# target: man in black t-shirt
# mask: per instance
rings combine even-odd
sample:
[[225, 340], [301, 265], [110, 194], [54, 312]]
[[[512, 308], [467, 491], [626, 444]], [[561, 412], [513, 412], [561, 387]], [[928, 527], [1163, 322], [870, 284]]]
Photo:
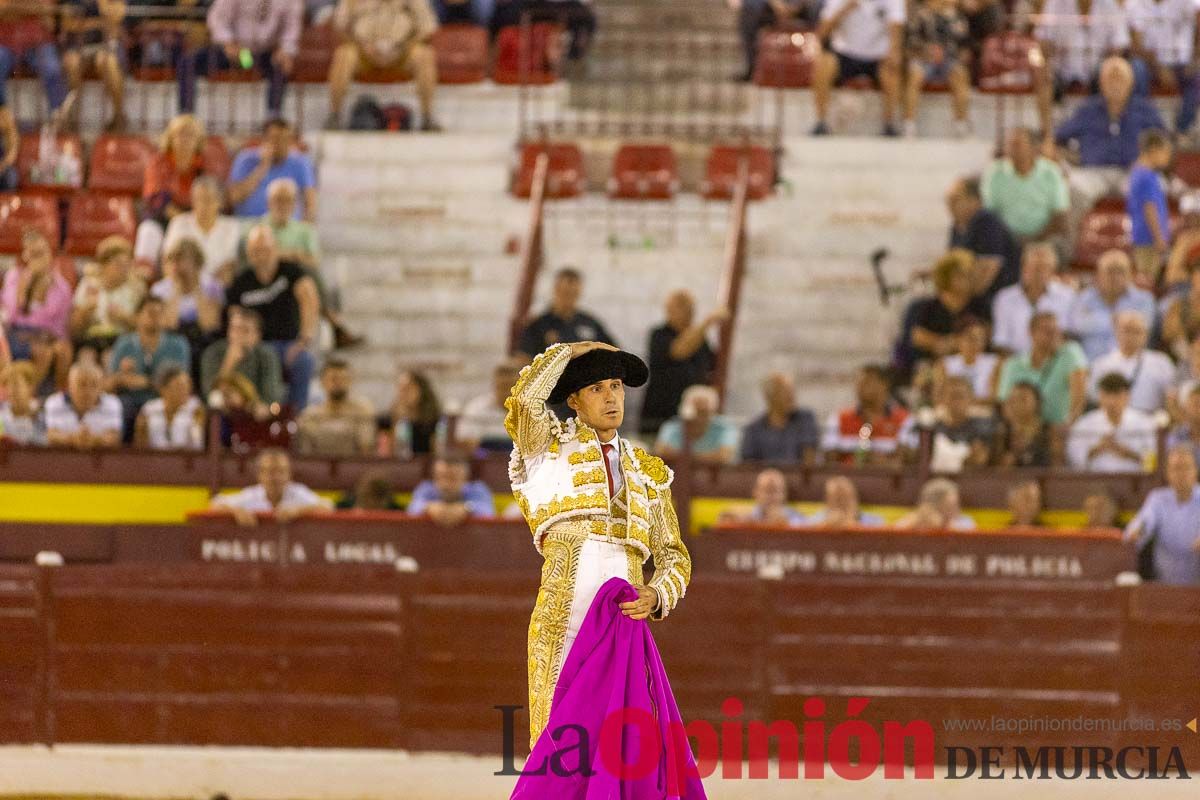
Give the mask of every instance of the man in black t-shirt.
[[550, 308], [528, 324], [521, 336], [518, 349], [530, 358], [540, 353], [552, 344], [585, 341], [597, 341], [616, 346], [616, 342], [598, 319], [577, 309], [583, 283], [582, 276], [576, 269], [564, 268], [556, 272]]
[[699, 322], [695, 322], [695, 300], [687, 290], [677, 290], [669, 295], [665, 303], [665, 323], [651, 331], [649, 338], [649, 356], [650, 378], [644, 398], [639, 425], [640, 432], [647, 435], [655, 435], [663, 422], [676, 415], [684, 389], [695, 384], [708, 384], [715, 361], [715, 356], [706, 339], [708, 329], [728, 319], [730, 314], [724, 309], [718, 309]]
[[1021, 245], [997, 214], [983, 207], [979, 180], [976, 176], [958, 179], [948, 192], [946, 200], [952, 219], [949, 240], [949, 247], [968, 250], [975, 255], [973, 286], [974, 294], [981, 297], [989, 309], [996, 292], [1019, 281], [1020, 273]]
[[226, 293], [226, 305], [252, 309], [262, 317], [262, 341], [275, 350], [283, 364], [288, 385], [288, 401], [296, 413], [302, 411], [308, 402], [309, 385], [315, 368], [315, 359], [310, 349], [315, 340], [319, 315], [319, 300], [315, 283], [298, 263], [279, 261], [277, 245], [270, 227], [257, 224], [246, 236], [246, 255], [250, 266], [234, 279]]

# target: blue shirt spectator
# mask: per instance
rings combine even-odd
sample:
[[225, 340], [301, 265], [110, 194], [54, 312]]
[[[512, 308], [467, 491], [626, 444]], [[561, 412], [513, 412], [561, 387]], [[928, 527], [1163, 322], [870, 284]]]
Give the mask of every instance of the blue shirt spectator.
[[1157, 579], [1165, 584], [1184, 585], [1200, 585], [1200, 486], [1196, 486], [1197, 476], [1196, 462], [1190, 447], [1175, 447], [1168, 453], [1166, 469], [1167, 486], [1151, 490], [1138, 513], [1126, 529], [1126, 536], [1136, 539], [1139, 549], [1149, 546], [1153, 547], [1153, 562]]
[[293, 149], [295, 141], [291, 125], [281, 120], [270, 120], [265, 127], [266, 142], [258, 147], [245, 147], [236, 156], [230, 172], [228, 194], [237, 217], [262, 217], [268, 213], [267, 190], [270, 183], [279, 178], [289, 178], [295, 182], [304, 201], [297, 206], [294, 218], [314, 222], [316, 218], [316, 182], [314, 164], [308, 155]]
[[[1134, 246], [1151, 246], [1155, 244], [1155, 238], [1148, 224], [1144, 207], [1147, 202], [1154, 205], [1160, 225], [1169, 226], [1167, 199], [1162, 178], [1157, 170], [1138, 164], [1131, 170], [1129, 188], [1126, 200], [1126, 209], [1131, 221], [1131, 241]], [[1170, 235], [1168, 230], [1163, 230], [1164, 237], [1169, 241]]]
[[820, 440], [820, 428], [811, 410], [796, 407], [794, 382], [787, 374], [776, 372], [767, 376], [763, 383], [763, 392], [768, 411], [748, 424], [742, 431], [741, 459], [745, 461], [764, 461], [782, 463], [813, 463]]
[[1105, 253], [1098, 260], [1094, 284], [1077, 294], [1068, 312], [1066, 329], [1077, 337], [1088, 360], [1092, 361], [1112, 351], [1117, 345], [1114, 322], [1115, 315], [1124, 311], [1137, 311], [1152, 326], [1156, 316], [1156, 306], [1153, 294], [1132, 284], [1132, 265], [1125, 251], [1113, 250]]
[[424, 481], [416, 486], [406, 513], [415, 516], [427, 515], [442, 526], [458, 524], [469, 518], [490, 517], [496, 515], [493, 494], [484, 482], [469, 480], [469, 462], [457, 456], [446, 455], [438, 458], [434, 463], [432, 479]]
[[728, 419], [716, 414], [719, 399], [715, 389], [702, 385], [694, 385], [685, 390], [680, 405], [680, 414], [664, 423], [660, 429], [655, 446], [657, 454], [669, 459], [678, 456], [684, 449], [685, 432], [690, 442], [692, 456], [699, 461], [712, 464], [732, 463], [736, 454], [738, 435], [737, 427]]
[[1085, 100], [1066, 121], [1061, 124], [1055, 134], [1056, 143], [1063, 144], [1072, 141], [1077, 142], [1080, 167], [1129, 167], [1139, 155], [1138, 142], [1142, 131], [1150, 129], [1166, 130], [1166, 126], [1156, 108], [1148, 99], [1138, 96], [1129, 97], [1119, 116], [1114, 119], [1110, 117], [1106, 100], [1102, 95], [1093, 95]]
[[[853, 523], [849, 523], [865, 527], [882, 527], [885, 523], [884, 518], [874, 513], [863, 511], [858, 511]], [[827, 510], [822, 510], [810, 515], [806, 519], [806, 524], [817, 526], [825, 526], [834, 524], [833, 519]]]

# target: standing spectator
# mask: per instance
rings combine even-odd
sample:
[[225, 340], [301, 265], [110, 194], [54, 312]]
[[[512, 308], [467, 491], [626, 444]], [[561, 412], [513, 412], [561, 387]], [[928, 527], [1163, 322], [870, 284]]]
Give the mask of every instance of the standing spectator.
[[1036, 387], [1040, 396], [1042, 418], [1052, 426], [1075, 421], [1083, 411], [1086, 397], [1087, 361], [1078, 343], [1071, 341], [1063, 342], [1055, 313], [1041, 310], [1032, 316], [1029, 327], [1032, 344], [1029, 352], [1012, 356], [1005, 363], [1001, 371], [998, 395], [1002, 401], [1019, 383], [1030, 383]]
[[1191, 273], [1186, 290], [1178, 294], [1168, 302], [1163, 318], [1162, 333], [1163, 342], [1179, 361], [1187, 359], [1189, 342], [1200, 334], [1200, 268]]
[[1191, 0], [1126, 0], [1124, 6], [1131, 32], [1134, 70], [1137, 77], [1139, 94], [1149, 94], [1152, 87], [1158, 87], [1181, 96], [1174, 126], [1178, 135], [1186, 135], [1193, 125], [1200, 102], [1200, 76], [1192, 64], [1196, 26], [1196, 6]]
[[695, 299], [689, 290], [680, 289], [670, 293], [665, 302], [665, 323], [651, 331], [648, 344], [650, 376], [645, 392], [638, 429], [645, 435], [654, 435], [663, 422], [675, 413], [685, 389], [689, 386], [708, 382], [717, 359], [707, 340], [708, 330], [728, 321], [731, 317], [726, 309], [718, 309], [699, 321], [695, 320]]
[[333, 26], [345, 40], [335, 50], [329, 72], [330, 113], [326, 129], [339, 129], [347, 90], [354, 76], [365, 69], [383, 69], [402, 68], [414, 75], [421, 109], [421, 131], [440, 131], [433, 113], [433, 99], [437, 84], [437, 62], [431, 39], [438, 28], [438, 22], [428, 0], [339, 0], [334, 16]]
[[1139, 139], [1139, 155], [1130, 173], [1126, 207], [1131, 223], [1131, 241], [1133, 245], [1134, 263], [1139, 282], [1146, 286], [1153, 286], [1157, 282], [1163, 262], [1169, 251], [1171, 234], [1166, 192], [1161, 172], [1169, 166], [1172, 155], [1172, 146], [1164, 131], [1152, 129], [1141, 132]]
[[405, 459], [434, 452], [439, 425], [442, 421], [442, 405], [430, 379], [425, 373], [415, 370], [402, 370], [397, 373], [394, 397], [386, 413], [379, 417], [376, 424], [390, 433], [390, 447], [380, 455], [392, 455]]
[[469, 479], [471, 463], [460, 453], [445, 453], [438, 456], [434, 462], [432, 479], [424, 481], [415, 488], [406, 513], [413, 516], [426, 515], [439, 525], [450, 527], [460, 524], [471, 518], [486, 518], [495, 516], [494, 499], [490, 490], [482, 481]]
[[12, 192], [17, 190], [19, 183], [19, 174], [16, 166], [19, 144], [19, 134], [14, 115], [9, 107], [0, 103], [0, 192]]
[[979, 317], [965, 317], [958, 322], [956, 333], [956, 352], [939, 359], [935, 367], [934, 378], [934, 398], [938, 399], [947, 380], [954, 377], [964, 378], [971, 387], [975, 405], [991, 408], [994, 404], [1001, 361], [1000, 356], [986, 351], [988, 340], [988, 325]]
[[55, 113], [51, 123], [56, 127], [61, 127], [64, 108], [68, 93], [67, 85], [54, 35], [54, 17], [55, 3], [48, 0], [6, 0], [0, 7], [0, 107], [8, 106], [7, 83], [17, 65], [26, 64], [31, 67], [43, 84], [50, 110]]
[[519, 351], [530, 358], [540, 353], [551, 344], [584, 341], [597, 341], [616, 346], [615, 341], [600, 321], [591, 315], [578, 309], [578, 303], [583, 289], [583, 278], [578, 270], [568, 267], [559, 270], [555, 275], [550, 306], [545, 312], [528, 323], [520, 338]]
[[697, 385], [686, 388], [679, 405], [679, 414], [661, 425], [655, 445], [655, 452], [663, 458], [672, 459], [679, 457], [685, 449], [685, 445], [690, 445], [690, 455], [696, 462], [707, 464], [728, 464], [733, 462], [737, 451], [737, 427], [727, 418], [718, 414], [719, 398], [713, 386]]
[[96, 264], [89, 264], [75, 291], [70, 324], [73, 339], [83, 346], [93, 347], [98, 351], [105, 351], [118, 336], [132, 329], [136, 311], [145, 291], [144, 283], [133, 274], [133, 248], [129, 241], [120, 235], [106, 237], [97, 245]]
[[134, 331], [121, 335], [114, 344], [109, 357], [107, 389], [117, 395], [123, 405], [125, 429], [131, 438], [133, 431], [133, 424], [141, 407], [155, 396], [155, 387], [153, 380], [160, 370], [170, 364], [180, 367], [186, 372], [190, 371], [191, 361], [189, 345], [181, 335], [163, 330], [162, 321], [163, 301], [147, 294], [141, 300], [136, 310]]
[[163, 302], [162, 323], [164, 329], [182, 334], [187, 339], [192, 353], [200, 354], [220, 328], [224, 289], [216, 279], [203, 273], [204, 253], [193, 239], [183, 239], [167, 250], [163, 262], [163, 277], [150, 288], [150, 295]]
[[69, 283], [54, 266], [51, 246], [43, 231], [27, 227], [21, 235], [21, 254], [15, 266], [5, 271], [0, 296], [0, 309], [5, 320], [7, 344], [12, 359], [23, 360], [32, 358], [31, 348], [37, 334], [45, 333], [54, 336], [56, 349], [69, 361], [71, 357], [68, 336], [68, 322], [71, 312], [71, 289]]
[[831, 92], [836, 82], [866, 76], [881, 88], [883, 104], [883, 135], [896, 136], [895, 114], [899, 99], [903, 50], [902, 43], [906, 14], [903, 0], [828, 0], [822, 7], [816, 34], [824, 46], [815, 63], [812, 79], [813, 95], [817, 121], [812, 135], [829, 135], [827, 120]]
[[195, 105], [195, 87], [197, 74], [208, 76], [216, 71], [240, 68], [244, 70], [255, 69], [268, 80], [267, 107], [269, 114], [278, 114], [282, 108], [287, 79], [291, 75], [299, 46], [303, 15], [302, 0], [260, 0], [250, 3], [239, 0], [213, 0], [206, 17], [212, 46], [184, 54], [177, 68], [179, 88], [179, 106], [182, 111], [193, 112]]
[[994, 161], [985, 174], [981, 187], [984, 206], [997, 214], [1011, 233], [1022, 243], [1059, 237], [1065, 234], [1070, 203], [1068, 186], [1061, 168], [1051, 160], [1039, 155], [1034, 134], [1028, 127], [1014, 127], [1008, 131], [1005, 141], [1005, 157]]
[[971, 281], [972, 293], [989, 305], [998, 291], [1016, 283], [1019, 277], [1021, 247], [998, 214], [984, 208], [979, 179], [973, 176], [957, 180], [950, 188], [946, 200], [952, 221], [949, 240], [949, 247], [964, 249], [974, 255], [973, 272]]
[[962, 377], [952, 377], [947, 380], [939, 409], [940, 417], [930, 431], [932, 440], [930, 461], [935, 472], [958, 472], [964, 467], [976, 467], [985, 466], [989, 460], [991, 443], [994, 437], [992, 418], [972, 415], [973, 390], [969, 381]]
[[830, 415], [821, 440], [826, 462], [848, 464], [860, 463], [881, 464], [899, 463], [900, 435], [909, 417], [908, 410], [892, 399], [891, 392], [891, 380], [886, 367], [870, 364], [859, 369], [856, 386], [857, 405], [845, 408]]
[[260, 451], [257, 460], [257, 470], [258, 484], [247, 487], [235, 493], [218, 495], [211, 500], [210, 509], [229, 512], [238, 524], [245, 527], [257, 526], [257, 513], [272, 513], [275, 520], [279, 522], [290, 521], [314, 512], [332, 510], [333, 504], [302, 484], [293, 481], [290, 457], [284, 450], [272, 448]]
[[62, 65], [72, 91], [80, 92], [86, 73], [97, 74], [104, 85], [106, 93], [113, 107], [113, 115], [107, 127], [108, 132], [121, 132], [127, 127], [128, 121], [124, 109], [124, 67], [127, 60], [123, 35], [126, 7], [124, 0], [86, 0], [68, 7], [74, 14], [62, 17], [62, 28], [68, 34], [69, 48], [62, 57]]
[[1153, 419], [1148, 415], [1129, 406], [1130, 383], [1123, 375], [1112, 373], [1101, 378], [1098, 384], [1099, 408], [1081, 416], [1071, 427], [1068, 439], [1067, 452], [1070, 465], [1076, 469], [1097, 472], [1125, 472], [1148, 471], [1155, 453], [1157, 434]]
[[35, 375], [31, 364], [25, 360], [8, 363], [0, 373], [0, 384], [4, 389], [6, 400], [0, 403], [0, 441], [24, 445], [44, 445], [46, 441], [45, 427], [35, 390]]
[[1118, 506], [1111, 492], [1105, 486], [1097, 486], [1090, 491], [1084, 501], [1082, 509], [1085, 516], [1084, 529], [1108, 529], [1117, 528]]
[[1079, 341], [1088, 359], [1095, 360], [1116, 347], [1115, 318], [1121, 311], [1134, 311], [1139, 313], [1148, 321], [1154, 319], [1156, 310], [1153, 294], [1132, 284], [1132, 264], [1129, 257], [1123, 250], [1113, 249], [1103, 253], [1098, 260], [1093, 284], [1078, 293], [1068, 314], [1067, 328]]
[[1198, 460], [1200, 460], [1200, 384], [1192, 384], [1180, 399], [1182, 417], [1179, 424], [1169, 432], [1166, 443], [1169, 450], [1179, 446], [1190, 447]]
[[968, 47], [970, 35], [968, 21], [958, 6], [958, 0], [927, 0], [915, 7], [907, 22], [905, 39], [907, 62], [904, 134], [908, 137], [916, 136], [916, 115], [922, 90], [928, 81], [947, 84], [951, 93], [954, 119], [953, 132], [959, 139], [970, 134], [970, 124], [967, 116], [971, 87], [971, 77], [966, 63], [969, 59]]
[[374, 452], [376, 427], [374, 411], [369, 402], [352, 394], [353, 375], [349, 364], [342, 359], [330, 358], [322, 367], [320, 380], [325, 396], [324, 404], [307, 407], [298, 419], [296, 449], [301, 453], [332, 457], [370, 455]]
[[67, 390], [50, 396], [45, 403], [45, 420], [48, 444], [83, 450], [117, 447], [122, 436], [122, 405], [115, 396], [102, 392], [104, 376], [100, 368], [91, 361], [79, 361], [69, 369]]
[[193, 208], [193, 184], [207, 169], [203, 152], [205, 133], [200, 121], [192, 114], [179, 114], [171, 120], [161, 138], [159, 152], [147, 163], [144, 171], [142, 195], [142, 217], [135, 239], [135, 254], [139, 263], [152, 267], [157, 264], [163, 245], [164, 231], [175, 218]]
[[503, 361], [493, 369], [491, 390], [475, 396], [465, 403], [458, 420], [455, 435], [458, 445], [469, 452], [482, 448], [487, 451], [509, 453], [513, 444], [504, 424], [507, 411], [505, 404], [525, 362], [519, 359], [510, 358]]
[[263, 321], [262, 336], [265, 343], [276, 351], [284, 367], [288, 384], [288, 402], [297, 414], [307, 406], [310, 383], [316, 363], [311, 348], [314, 342], [319, 315], [319, 301], [315, 285], [298, 264], [280, 260], [274, 238], [268, 226], [257, 225], [248, 232], [246, 247], [249, 268], [236, 277], [226, 292], [227, 305], [253, 309], [259, 313]]
[[1095, 400], [1099, 382], [1106, 374], [1120, 374], [1131, 384], [1129, 403], [1132, 408], [1149, 414], [1166, 407], [1168, 395], [1174, 380], [1175, 368], [1169, 357], [1160, 352], [1147, 349], [1149, 327], [1145, 318], [1137, 311], [1128, 310], [1116, 313], [1116, 332], [1117, 346], [1111, 351], [1092, 362], [1089, 396]]
[[881, 516], [860, 510], [858, 492], [854, 483], [847, 476], [837, 475], [827, 479], [824, 486], [825, 507], [807, 518], [807, 524], [828, 527], [845, 527], [852, 526], [875, 527], [881, 526], [885, 523]]
[[1197, 463], [1192, 452], [1187, 448], [1174, 448], [1168, 454], [1166, 468], [1167, 486], [1152, 490], [1147, 496], [1140, 510], [1126, 529], [1126, 537], [1136, 542], [1139, 549], [1153, 544], [1153, 561], [1157, 580], [1165, 584], [1180, 585], [1200, 585], [1200, 488], [1197, 484]]
[[811, 410], [797, 407], [794, 380], [783, 372], [772, 372], [762, 382], [762, 391], [766, 406], [766, 412], [743, 428], [741, 443], [741, 460], [746, 461], [762, 461], [787, 464], [815, 464], [820, 440], [820, 428]]
[[1048, 134], [1051, 129], [1052, 106], [1072, 87], [1094, 85], [1103, 58], [1120, 54], [1130, 46], [1131, 41], [1124, 10], [1116, 0], [1046, 0], [1041, 6], [1034, 34], [1039, 42], [1041, 58], [1034, 66], [1034, 88], [1037, 99], [1040, 128]]
[[1042, 509], [1042, 495], [1040, 486], [1036, 481], [1028, 480], [1012, 486], [1008, 491], [1007, 495], [1008, 507], [1011, 517], [1008, 528], [1040, 527], [1044, 524], [1041, 519]]
[[262, 342], [262, 316], [254, 310], [236, 307], [230, 309], [226, 338], [217, 341], [205, 349], [201, 359], [201, 390], [207, 399], [219, 383], [236, 375], [245, 379], [254, 392], [256, 402], [263, 406], [247, 409], [256, 416], [263, 416], [270, 406], [283, 402], [285, 394], [280, 359], [275, 350]]
[[160, 450], [201, 450], [204, 446], [204, 423], [205, 417], [203, 404], [192, 392], [193, 385], [187, 370], [179, 365], [169, 363], [164, 365], [156, 372], [154, 383], [158, 397], [147, 402], [137, 415], [133, 437], [133, 442], [136, 447]]
[[295, 134], [292, 125], [281, 117], [267, 120], [263, 128], [264, 141], [260, 146], [243, 148], [235, 157], [229, 176], [228, 199], [238, 217], [261, 217], [268, 214], [267, 187], [278, 178], [291, 178], [302, 194], [303, 214], [297, 206], [295, 217], [315, 224], [317, 209], [317, 193], [315, 171], [311, 157], [295, 149]]
[[1041, 395], [1036, 385], [1028, 382], [1022, 382], [1014, 385], [1001, 405], [1001, 416], [992, 445], [991, 465], [1003, 467], [1047, 467], [1061, 462], [1061, 439], [1043, 419], [1041, 411]]
[[804, 525], [806, 520], [803, 514], [788, 505], [786, 480], [784, 475], [779, 469], [769, 468], [763, 470], [757, 475], [752, 492], [754, 504], [750, 509], [743, 511], [728, 511], [721, 514], [720, 521], [726, 523], [746, 522], [759, 524], [779, 526], [797, 526]]
[[993, 346], [1006, 352], [1018, 354], [1028, 353], [1030, 346], [1030, 322], [1035, 313], [1044, 312], [1053, 314], [1059, 327], [1065, 327], [1070, 309], [1075, 299], [1075, 292], [1065, 284], [1057, 280], [1058, 256], [1053, 246], [1046, 243], [1036, 242], [1025, 246], [1022, 256], [1020, 282], [998, 292], [993, 303], [992, 314], [994, 325]]
[[926, 482], [921, 489], [917, 506], [913, 511], [896, 521], [895, 527], [899, 529], [930, 529], [964, 531], [975, 529], [976, 525], [973, 519], [962, 512], [959, 491], [955, 483], [947, 478], [935, 478]]
[[170, 252], [186, 239], [193, 240], [203, 252], [204, 275], [227, 287], [237, 271], [238, 248], [242, 233], [241, 227], [236, 219], [222, 214], [223, 194], [220, 184], [214, 177], [203, 175], [192, 182], [190, 194], [191, 210], [176, 214], [168, 225], [161, 249], [166, 253]]
[[956, 331], [959, 323], [966, 317], [988, 313], [987, 306], [972, 296], [972, 257], [966, 250], [958, 249], [943, 255], [933, 267], [934, 296], [915, 299], [907, 309], [901, 329], [901, 338], [894, 349], [894, 361], [898, 371], [905, 376], [910, 376], [917, 367], [928, 367], [940, 357], [954, 352], [957, 345]]

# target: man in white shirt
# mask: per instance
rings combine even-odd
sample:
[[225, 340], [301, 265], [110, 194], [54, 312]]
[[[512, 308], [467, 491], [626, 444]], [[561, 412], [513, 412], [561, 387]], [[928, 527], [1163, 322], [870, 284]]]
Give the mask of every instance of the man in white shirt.
[[1180, 101], [1176, 119], [1176, 132], [1180, 134], [1188, 132], [1194, 122], [1200, 103], [1200, 73], [1191, 67], [1196, 29], [1197, 3], [1193, 0], [1126, 0], [1124, 7], [1131, 33], [1133, 57], [1131, 62], [1137, 79], [1137, 91], [1147, 94], [1153, 86], [1180, 93]]
[[183, 239], [193, 239], [204, 254], [203, 275], [217, 279], [225, 286], [232, 279], [238, 255], [238, 248], [241, 236], [241, 227], [235, 218], [219, 214], [223, 201], [223, 194], [219, 182], [210, 176], [202, 176], [194, 179], [191, 190], [192, 210], [175, 216], [167, 226], [162, 248], [164, 253], [168, 253]]
[[493, 373], [493, 385], [490, 391], [475, 396], [464, 405], [456, 426], [455, 437], [460, 446], [469, 451], [482, 447], [488, 451], [509, 453], [512, 447], [512, 441], [505, 428], [504, 421], [507, 414], [505, 403], [524, 363], [518, 359], [508, 359], [495, 366]]
[[46, 438], [48, 444], [71, 447], [78, 449], [108, 448], [115, 447], [120, 443], [123, 429], [123, 415], [121, 401], [113, 395], [102, 392], [104, 376], [102, 371], [94, 362], [81, 360], [69, 369], [67, 391], [55, 393], [47, 399], [45, 407]]
[[1132, 260], [1124, 250], [1114, 248], [1103, 253], [1098, 260], [1093, 285], [1078, 292], [1069, 313], [1068, 329], [1079, 341], [1089, 359], [1094, 360], [1109, 352], [1116, 346], [1115, 319], [1118, 312], [1129, 310], [1138, 311], [1147, 319], [1153, 319], [1156, 312], [1155, 298], [1151, 293], [1132, 283]]
[[1129, 407], [1130, 382], [1121, 374], [1109, 374], [1100, 379], [1098, 386], [1099, 408], [1083, 415], [1070, 427], [1067, 448], [1068, 461], [1073, 468], [1085, 471], [1115, 473], [1148, 471], [1156, 450], [1157, 432], [1153, 419], [1147, 414]]
[[257, 472], [259, 483], [245, 488], [238, 492], [214, 497], [210, 504], [211, 509], [229, 512], [240, 526], [252, 527], [257, 525], [257, 513], [273, 513], [276, 521], [284, 522], [292, 520], [311, 512], [330, 510], [334, 507], [329, 500], [321, 497], [307, 487], [291, 481], [292, 473], [290, 459], [287, 453], [280, 449], [271, 448], [262, 451], [257, 458]]
[[1148, 324], [1141, 312], [1126, 310], [1116, 314], [1116, 331], [1117, 347], [1093, 362], [1090, 372], [1089, 397], [1096, 400], [1098, 383], [1106, 374], [1121, 374], [1131, 385], [1129, 404], [1133, 408], [1150, 414], [1166, 407], [1168, 393], [1173, 384], [1175, 369], [1169, 357], [1160, 352], [1145, 349], [1150, 335]]
[[812, 83], [817, 121], [812, 135], [829, 135], [827, 117], [831, 92], [836, 82], [866, 76], [879, 86], [882, 94], [884, 135], [897, 136], [899, 132], [894, 121], [899, 96], [903, 29], [906, 18], [905, 0], [828, 0], [822, 8], [817, 34], [824, 48], [815, 62]]
[[993, 320], [994, 328], [992, 343], [993, 347], [1012, 353], [1028, 353], [1031, 344], [1029, 326], [1035, 312], [1047, 312], [1055, 314], [1060, 328], [1065, 328], [1069, 311], [1075, 297], [1074, 290], [1055, 279], [1058, 266], [1058, 255], [1053, 245], [1043, 242], [1034, 242], [1025, 246], [1022, 255], [1020, 282], [1000, 290], [993, 301]]

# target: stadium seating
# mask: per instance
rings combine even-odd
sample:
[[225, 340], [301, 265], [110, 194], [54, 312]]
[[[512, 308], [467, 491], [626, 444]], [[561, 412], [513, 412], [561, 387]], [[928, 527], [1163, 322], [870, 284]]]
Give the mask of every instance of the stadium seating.
[[1200, 188], [1200, 152], [1192, 151], [1178, 151], [1175, 155], [1172, 172], [1190, 188]]
[[439, 84], [464, 84], [479, 83], [486, 79], [488, 72], [489, 43], [486, 29], [480, 26], [465, 24], [442, 25], [433, 37], [433, 46], [436, 52]]
[[89, 162], [88, 188], [99, 191], [140, 196], [142, 192], [146, 165], [154, 157], [154, 148], [146, 138], [135, 136], [103, 135], [93, 144]]
[[99, 242], [108, 236], [121, 235], [133, 242], [137, 222], [132, 199], [125, 196], [83, 191], [72, 196], [68, 205], [67, 218], [67, 232], [64, 251], [72, 255], [93, 255]]
[[520, 26], [509, 26], [500, 30], [495, 43], [496, 53], [492, 76], [494, 82], [503, 85], [516, 85], [520, 84], [543, 85], [553, 83], [557, 78], [557, 68], [555, 48], [563, 32], [562, 26], [555, 23], [541, 22], [529, 26], [527, 34]]
[[984, 40], [981, 54], [978, 84], [980, 91], [991, 94], [1024, 94], [1032, 91], [1033, 79], [1032, 54], [1038, 47], [1037, 41], [1030, 36], [1011, 31], [989, 37]]
[[814, 60], [819, 49], [815, 34], [796, 31], [781, 31], [767, 30], [760, 33], [758, 44], [758, 53], [752, 81], [759, 86], [773, 88], [804, 88], [810, 85]]
[[322, 84], [327, 80], [333, 54], [337, 44], [337, 36], [331, 24], [306, 27], [302, 34], [291, 81], [301, 84]]
[[706, 199], [723, 200], [732, 199], [736, 185], [739, 162], [744, 152], [749, 156], [749, 183], [747, 198], [751, 200], [762, 199], [770, 194], [775, 180], [775, 169], [772, 155], [766, 148], [720, 145], [712, 148], [706, 165], [706, 175], [701, 186], [701, 193]]
[[616, 153], [608, 186], [609, 197], [614, 199], [637, 200], [670, 200], [678, 190], [679, 184], [675, 153], [669, 145], [623, 145]]
[[534, 170], [538, 155], [544, 152], [549, 156], [549, 164], [545, 199], [561, 199], [579, 196], [585, 189], [583, 155], [578, 146], [572, 143], [531, 142], [524, 145], [521, 150], [520, 162], [512, 179], [512, 193], [519, 198], [530, 198]]
[[204, 145], [203, 156], [206, 167], [206, 171], [223, 181], [228, 177], [232, 163], [232, 157], [223, 136], [211, 135], [206, 138]]
[[57, 202], [53, 197], [39, 194], [10, 194], [0, 196], [0, 254], [16, 254], [20, 252], [22, 232], [29, 226], [42, 231], [55, 246], [60, 242], [60, 226]]
[[1090, 271], [1094, 270], [1099, 258], [1105, 251], [1116, 248], [1128, 250], [1131, 244], [1131, 223], [1126, 213], [1123, 198], [1102, 198], [1083, 218], [1078, 235], [1074, 263], [1074, 269]]
[[[21, 136], [18, 150], [17, 165], [22, 188], [56, 192], [71, 192], [77, 187], [60, 185], [35, 174], [38, 163], [41, 138], [38, 131], [30, 134]], [[69, 146], [80, 159], [79, 169], [83, 170], [84, 150], [82, 139], [78, 135], [61, 133], [56, 136], [57, 152], [62, 153]]]

